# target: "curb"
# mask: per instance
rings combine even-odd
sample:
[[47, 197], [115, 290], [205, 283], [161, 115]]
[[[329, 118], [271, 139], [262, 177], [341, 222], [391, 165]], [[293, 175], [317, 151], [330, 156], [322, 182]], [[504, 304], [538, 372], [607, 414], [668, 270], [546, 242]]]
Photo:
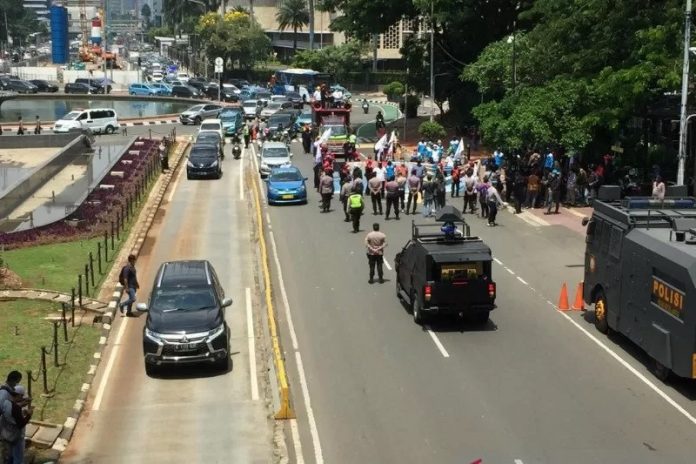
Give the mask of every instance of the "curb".
[[[119, 127], [132, 127], [153, 125], [174, 124], [180, 123], [178, 119], [174, 118], [175, 119], [155, 120], [149, 120], [130, 122], [125, 122], [119, 123]], [[3, 133], [9, 133], [18, 131], [18, 126], [14, 125], [15, 126], [2, 125], [1, 129]], [[25, 127], [25, 136], [33, 135], [33, 126], [28, 123]], [[49, 134], [54, 134], [49, 126], [43, 128], [42, 135]]]
[[[71, 413], [63, 424], [63, 428], [52, 447], [55, 451], [64, 452], [73, 434], [91, 387], [111, 330], [114, 315], [123, 292], [123, 286], [118, 282], [102, 317], [102, 328], [98, 348], [93, 355], [93, 362], [90, 366], [82, 385], [80, 394], [75, 402]], [[139, 255], [146, 237], [154, 222], [154, 218], [162, 203], [166, 191], [170, 183], [174, 173], [178, 168], [188, 145], [187, 141], [183, 142], [174, 161], [166, 174], [155, 197], [155, 201], [149, 208], [145, 222], [138, 230], [135, 243], [131, 249], [129, 254]]]

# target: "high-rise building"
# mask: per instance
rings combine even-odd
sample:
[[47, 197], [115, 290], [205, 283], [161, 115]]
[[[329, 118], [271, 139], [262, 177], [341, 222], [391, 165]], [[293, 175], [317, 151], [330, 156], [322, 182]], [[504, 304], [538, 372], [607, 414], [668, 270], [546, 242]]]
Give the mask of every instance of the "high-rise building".
[[48, 23], [50, 22], [49, 0], [23, 0], [23, 7], [34, 12], [38, 20]]

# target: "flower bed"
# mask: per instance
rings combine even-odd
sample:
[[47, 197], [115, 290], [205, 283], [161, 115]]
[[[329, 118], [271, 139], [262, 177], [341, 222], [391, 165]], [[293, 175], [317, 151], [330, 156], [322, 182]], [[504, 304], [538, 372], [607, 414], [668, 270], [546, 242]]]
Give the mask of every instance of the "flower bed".
[[[159, 140], [139, 138], [126, 150], [124, 154], [99, 184], [76, 210], [63, 220], [50, 224], [28, 230], [8, 233], [0, 233], [0, 243], [5, 249], [9, 249], [95, 237], [111, 230], [111, 222], [115, 223], [125, 209], [129, 201], [134, 198], [138, 187], [144, 183], [150, 163], [155, 163], [158, 158], [158, 150]], [[131, 150], [138, 150], [140, 154], [130, 154]], [[112, 172], [122, 172], [124, 175], [112, 175]]]

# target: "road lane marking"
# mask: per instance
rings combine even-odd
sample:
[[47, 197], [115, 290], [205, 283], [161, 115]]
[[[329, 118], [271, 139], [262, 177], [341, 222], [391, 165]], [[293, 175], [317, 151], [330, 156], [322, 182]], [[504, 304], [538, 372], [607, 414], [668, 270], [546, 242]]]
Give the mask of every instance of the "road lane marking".
[[393, 270], [392, 267], [387, 260], [386, 257], [383, 257], [383, 261], [388, 270], [391, 271]]
[[257, 374], [255, 344], [255, 339], [252, 308], [251, 290], [248, 286], [245, 291], [246, 303], [247, 330], [248, 338], [248, 343], [250, 363], [249, 365], [250, 371], [251, 393], [251, 398], [255, 401], [259, 399], [259, 392]]
[[307, 413], [309, 426], [313, 444], [316, 464], [323, 464], [323, 456], [317, 427], [312, 408], [306, 378], [300, 352], [299, 351], [295, 351], [296, 360], [304, 402]]
[[502, 266], [503, 264], [499, 259], [494, 257], [493, 259], [497, 264]]
[[426, 329], [431, 338], [443, 356], [443, 357], [448, 358], [451, 356], [449, 354], [437, 336], [430, 328], [431, 327], [426, 327]]
[[523, 284], [528, 286], [529, 284], [523, 279], [519, 276], [517, 276], [517, 279]]
[[512, 275], [515, 275], [514, 271], [513, 271], [509, 268], [508, 267], [504, 267], [505, 270]]
[[244, 159], [243, 152], [241, 157], [240, 155], [239, 174], [239, 190], [240, 200], [244, 201]]
[[293, 321], [290, 311], [290, 307], [285, 288], [282, 271], [278, 257], [277, 249], [274, 237], [273, 231], [269, 231], [269, 240], [271, 244], [272, 252], [275, 266], [276, 266], [281, 298], [283, 303], [285, 316], [287, 321], [293, 347], [294, 350], [298, 350], [298, 343]]
[[295, 464], [304, 464], [304, 460], [302, 448], [297, 421], [296, 419], [290, 419], [290, 426], [293, 442], [295, 454]]
[[124, 318], [121, 323], [117, 336], [103, 375], [99, 384], [92, 407], [92, 411], [98, 411], [101, 405], [105, 391], [110, 375], [119, 352], [120, 343], [130, 318]]
[[514, 464], [524, 464], [522, 460], [520, 459], [515, 459], [514, 462]]

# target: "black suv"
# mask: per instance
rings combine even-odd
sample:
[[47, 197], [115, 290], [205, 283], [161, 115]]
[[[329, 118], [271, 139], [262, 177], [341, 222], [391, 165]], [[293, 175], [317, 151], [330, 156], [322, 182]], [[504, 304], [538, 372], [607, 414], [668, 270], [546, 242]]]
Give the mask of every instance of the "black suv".
[[146, 374], [151, 375], [158, 366], [174, 364], [195, 363], [216, 363], [221, 369], [228, 370], [230, 361], [229, 329], [225, 321], [224, 309], [232, 304], [232, 299], [226, 298], [218, 277], [212, 265], [204, 260], [166, 262], [161, 265], [156, 275], [148, 305], [141, 303], [137, 305], [138, 310], [148, 312], [143, 335], [143, 346]]
[[108, 94], [112, 91], [112, 86], [108, 84], [104, 85], [104, 79], [77, 78], [74, 83], [80, 83], [89, 85], [97, 89], [96, 93], [103, 94]]
[[222, 171], [220, 149], [219, 145], [210, 143], [197, 142], [191, 149], [187, 163], [187, 179], [191, 179], [195, 177], [212, 177], [218, 179], [222, 178]]

